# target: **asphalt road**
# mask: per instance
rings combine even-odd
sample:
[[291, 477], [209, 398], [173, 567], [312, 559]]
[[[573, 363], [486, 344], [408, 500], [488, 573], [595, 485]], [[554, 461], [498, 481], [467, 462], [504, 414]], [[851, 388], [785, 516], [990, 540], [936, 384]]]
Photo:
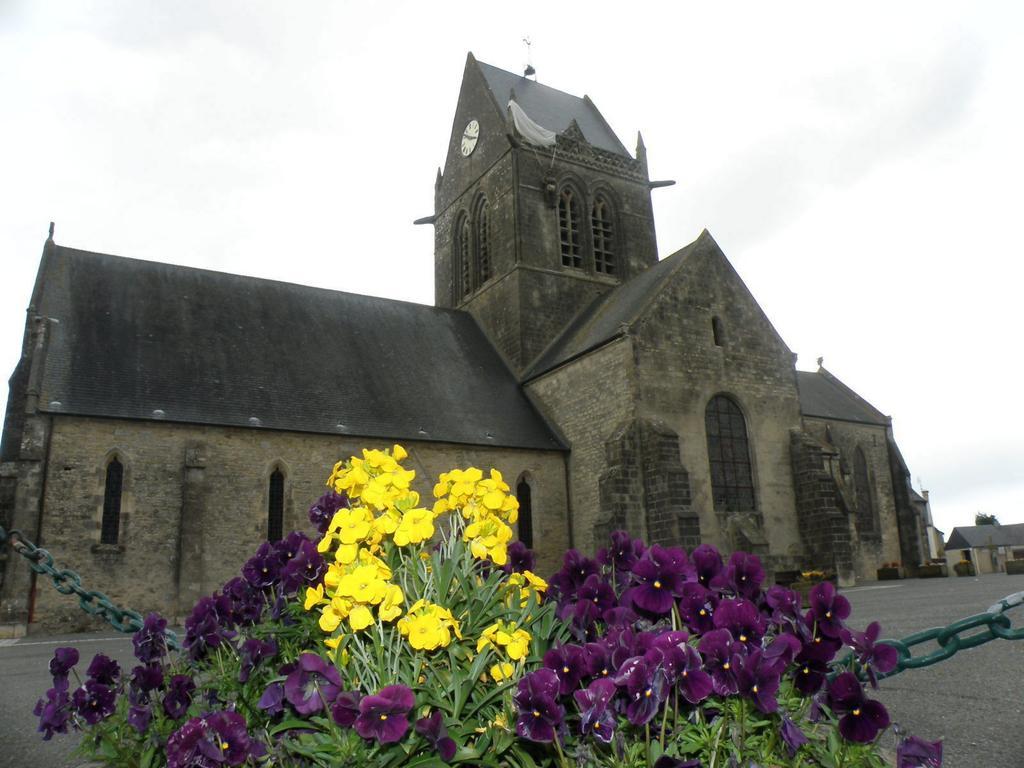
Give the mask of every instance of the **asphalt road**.
[[[910, 732], [930, 740], [944, 738], [945, 768], [1024, 768], [1024, 744], [1019, 740], [1024, 730], [1024, 641], [997, 641], [957, 654], [951, 659], [928, 668], [911, 670], [883, 681], [876, 696], [888, 707], [893, 720]], [[31, 709], [50, 684], [47, 663], [57, 645], [78, 646], [85, 665], [97, 651], [111, 655], [129, 670], [133, 664], [130, 639], [110, 633], [50, 637], [33, 636], [16, 642], [0, 640], [0, 768], [66, 768], [86, 765], [70, 755], [78, 738], [56, 736], [49, 742], [41, 741]], [[1007, 594], [1024, 591], [1024, 576], [993, 575], [977, 578], [954, 578], [875, 583], [843, 591], [854, 607], [850, 625], [861, 629], [874, 619], [883, 624], [883, 637], [901, 637], [980, 612]], [[1010, 612], [1014, 627], [1024, 626], [1024, 606]], [[928, 650], [920, 645], [914, 652]]]

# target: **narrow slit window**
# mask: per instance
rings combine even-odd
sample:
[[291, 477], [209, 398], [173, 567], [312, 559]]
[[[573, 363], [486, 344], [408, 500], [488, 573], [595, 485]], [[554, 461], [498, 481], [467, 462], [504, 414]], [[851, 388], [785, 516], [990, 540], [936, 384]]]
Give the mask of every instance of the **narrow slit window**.
[[724, 331], [722, 321], [717, 315], [712, 318], [712, 328], [714, 343], [715, 345], [720, 347], [724, 346]]
[[576, 197], [572, 189], [567, 187], [562, 190], [559, 198], [558, 207], [561, 257], [563, 266], [582, 268], [582, 258], [580, 244], [580, 234], [579, 209]]
[[615, 275], [614, 232], [612, 217], [612, 212], [607, 200], [599, 196], [594, 203], [591, 220], [594, 254], [595, 272], [611, 275]]
[[854, 482], [856, 509], [856, 527], [861, 534], [873, 534], [877, 532], [873, 494], [865, 455], [862, 449], [858, 446], [854, 455]]
[[106, 471], [103, 510], [100, 540], [102, 544], [118, 544], [119, 538], [120, 515], [123, 485], [123, 464], [115, 457], [108, 463]]
[[525, 479], [518, 483], [516, 490], [516, 496], [519, 502], [518, 517], [517, 523], [518, 527], [518, 539], [529, 548], [533, 547], [532, 502], [532, 492], [530, 486]]
[[272, 542], [280, 541], [283, 535], [284, 477], [280, 470], [276, 470], [271, 474], [269, 482], [267, 539]]

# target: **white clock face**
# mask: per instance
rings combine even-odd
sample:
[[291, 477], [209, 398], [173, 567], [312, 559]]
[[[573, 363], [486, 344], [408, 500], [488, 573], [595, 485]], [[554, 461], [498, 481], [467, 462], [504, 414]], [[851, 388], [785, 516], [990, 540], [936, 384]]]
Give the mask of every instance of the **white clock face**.
[[463, 156], [469, 156], [474, 150], [478, 140], [480, 128], [477, 120], [471, 120], [467, 125], [464, 131], [461, 142], [461, 151]]

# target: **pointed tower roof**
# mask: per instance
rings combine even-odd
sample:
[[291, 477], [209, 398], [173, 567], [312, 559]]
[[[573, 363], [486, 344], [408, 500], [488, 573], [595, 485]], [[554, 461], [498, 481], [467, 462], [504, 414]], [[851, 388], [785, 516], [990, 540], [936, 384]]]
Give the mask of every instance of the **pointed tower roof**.
[[628, 152], [589, 97], [580, 98], [477, 60], [478, 66], [496, 102], [504, 109], [514, 91], [515, 100], [533, 121], [545, 128], [561, 134], [574, 120], [584, 136], [591, 145], [613, 153], [629, 157]]

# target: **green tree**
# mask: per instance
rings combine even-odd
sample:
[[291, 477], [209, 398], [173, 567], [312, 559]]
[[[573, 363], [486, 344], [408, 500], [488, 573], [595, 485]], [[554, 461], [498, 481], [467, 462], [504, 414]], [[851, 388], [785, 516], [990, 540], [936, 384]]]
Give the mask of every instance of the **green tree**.
[[981, 512], [977, 512], [975, 518], [975, 525], [999, 525], [999, 522], [995, 515], [988, 514]]

